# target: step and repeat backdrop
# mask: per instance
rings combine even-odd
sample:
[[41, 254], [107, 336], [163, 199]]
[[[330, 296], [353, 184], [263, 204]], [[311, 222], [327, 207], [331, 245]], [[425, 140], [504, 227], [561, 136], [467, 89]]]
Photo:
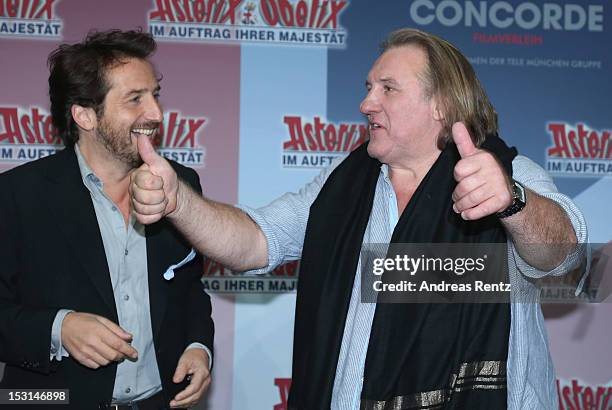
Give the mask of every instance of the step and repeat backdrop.
[[[47, 56], [59, 43], [80, 41], [90, 29], [140, 28], [153, 34], [159, 45], [154, 61], [163, 78], [161, 100], [165, 112], [159, 151], [164, 155], [198, 171], [206, 195], [220, 201], [260, 207], [285, 192], [297, 190], [339, 156], [346, 154], [367, 138], [365, 122], [357, 107], [365, 94], [364, 80], [387, 33], [400, 27], [414, 27], [440, 35], [458, 46], [470, 59], [499, 114], [501, 135], [522, 153], [542, 165], [552, 175], [559, 189], [573, 198], [587, 216], [591, 242], [605, 244], [612, 240], [612, 223], [608, 213], [612, 197], [612, 68], [612, 4], [605, 0], [577, 1], [331, 0], [0, 0], [0, 172], [51, 154], [62, 148], [51, 125], [47, 92]], [[212, 261], [206, 263], [203, 280], [213, 298], [216, 329], [214, 380], [207, 399], [197, 408], [285, 410], [290, 385], [294, 306], [299, 263], [284, 265], [266, 277], [243, 277]], [[610, 304], [576, 303], [544, 305], [550, 342], [558, 377], [560, 409], [600, 409], [612, 404], [612, 370]]]

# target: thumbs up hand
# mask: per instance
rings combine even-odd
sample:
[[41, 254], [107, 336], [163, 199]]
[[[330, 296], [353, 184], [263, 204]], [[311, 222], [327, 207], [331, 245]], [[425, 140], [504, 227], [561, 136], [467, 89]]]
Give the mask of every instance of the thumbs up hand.
[[474, 144], [465, 125], [461, 121], [452, 125], [452, 137], [461, 157], [454, 169], [454, 175], [457, 185], [452, 195], [454, 203], [453, 208], [465, 220], [476, 220], [501, 211], [512, 205], [511, 180], [495, 156], [490, 152], [477, 148]]
[[148, 137], [140, 134], [137, 141], [139, 153], [144, 163], [131, 174], [129, 189], [133, 210], [138, 221], [144, 224], [150, 224], [156, 222], [176, 209], [178, 188], [179, 184], [176, 173], [168, 162], [155, 151]]

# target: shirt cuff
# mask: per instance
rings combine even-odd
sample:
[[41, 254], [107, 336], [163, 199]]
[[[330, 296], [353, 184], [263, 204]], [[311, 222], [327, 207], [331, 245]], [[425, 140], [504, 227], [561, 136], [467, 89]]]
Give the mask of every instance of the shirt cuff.
[[51, 339], [50, 354], [50, 361], [54, 358], [58, 361], [62, 361], [62, 357], [68, 357], [69, 355], [67, 351], [64, 348], [61, 342], [61, 334], [62, 324], [65, 317], [68, 313], [73, 312], [73, 310], [67, 309], [60, 309], [56, 314], [55, 318], [52, 325]]
[[205, 350], [209, 358], [208, 365], [209, 372], [212, 368], [213, 358], [210, 349], [206, 347], [206, 346], [202, 344], [197, 342], [194, 342], [187, 346], [188, 347], [184, 350], [186, 351], [193, 348], [199, 348]]

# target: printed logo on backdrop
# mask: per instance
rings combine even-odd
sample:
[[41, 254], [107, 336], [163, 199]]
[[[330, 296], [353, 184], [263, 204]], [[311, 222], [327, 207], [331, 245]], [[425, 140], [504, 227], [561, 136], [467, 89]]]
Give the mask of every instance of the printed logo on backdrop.
[[[413, 0], [410, 5], [409, 15], [412, 22], [426, 30], [432, 26], [464, 28], [466, 34], [474, 44], [491, 45], [514, 48], [519, 47], [534, 47], [543, 46], [546, 42], [546, 34], [554, 32], [565, 32], [569, 34], [577, 32], [587, 32], [599, 36], [604, 30], [604, 4], [591, 4], [529, 1], [514, 3], [502, 1]], [[546, 56], [525, 58], [514, 55], [503, 57], [497, 56], [470, 56], [469, 61], [474, 65], [556, 68], [583, 69], [603, 69], [601, 60], [562, 58]], [[459, 31], [455, 36], [461, 36]]]
[[207, 119], [203, 117], [188, 117], [183, 115], [178, 111], [169, 111], [164, 116], [163, 122], [160, 126], [159, 131], [154, 141], [160, 155], [173, 160], [190, 167], [205, 167], [205, 148], [197, 143], [203, 139], [200, 135], [203, 129]]
[[[64, 148], [61, 140], [52, 124], [52, 117], [45, 109], [38, 107], [0, 106], [0, 163], [8, 163], [19, 164], [51, 155]], [[191, 167], [204, 167], [205, 148], [198, 145], [199, 135], [206, 119], [187, 117], [176, 111], [171, 111], [165, 115], [154, 143], [161, 155]]]
[[0, 106], [0, 164], [5, 163], [19, 164], [51, 155], [64, 147], [53, 126], [51, 117], [47, 111], [40, 107]]
[[273, 410], [288, 410], [288, 400], [292, 379], [290, 378], [274, 378], [274, 385], [278, 387], [280, 399], [280, 403], [274, 405]]
[[153, 8], [148, 15], [148, 25], [150, 33], [158, 40], [201, 42], [286, 44], [344, 48], [348, 32], [340, 25], [340, 17], [348, 4], [345, 0], [182, 0], [153, 0]]
[[551, 139], [551, 144], [546, 151], [546, 168], [548, 172], [556, 176], [572, 176], [597, 177], [612, 176], [612, 141], [611, 130], [591, 128], [587, 123], [578, 123], [573, 125], [559, 121], [557, 122], [549, 122], [546, 127]]
[[237, 274], [217, 262], [204, 257], [204, 270], [202, 281], [205, 289], [211, 293], [291, 293], [296, 291], [299, 268], [299, 261], [295, 261], [287, 263], [278, 267], [266, 275], [247, 275], [240, 273]]
[[365, 141], [368, 135], [367, 125], [362, 123], [339, 123], [327, 122], [323, 117], [315, 116], [312, 120], [298, 116], [284, 116], [283, 121], [287, 128], [288, 137], [283, 143], [282, 164], [283, 168], [324, 168], [330, 165], [334, 159], [344, 156], [352, 151]]
[[60, 39], [62, 34], [63, 22], [54, 12], [54, 7], [58, 0], [0, 0], [0, 37], [36, 39]]
[[609, 409], [612, 404], [612, 384], [598, 385], [583, 382], [578, 379], [567, 380], [561, 379], [557, 379], [557, 389], [559, 406], [559, 410], [582, 410]]

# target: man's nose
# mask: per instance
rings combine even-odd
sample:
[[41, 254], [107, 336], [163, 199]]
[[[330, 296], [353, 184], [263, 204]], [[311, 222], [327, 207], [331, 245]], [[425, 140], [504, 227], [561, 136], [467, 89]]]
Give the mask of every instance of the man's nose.
[[362, 101], [360, 105], [360, 111], [364, 114], [370, 114], [379, 111], [379, 105], [378, 101], [376, 97], [372, 91], [370, 91]]
[[163, 113], [159, 102], [156, 98], [151, 98], [148, 103], [146, 109], [145, 116], [147, 120], [152, 121], [161, 122], [163, 118]]

